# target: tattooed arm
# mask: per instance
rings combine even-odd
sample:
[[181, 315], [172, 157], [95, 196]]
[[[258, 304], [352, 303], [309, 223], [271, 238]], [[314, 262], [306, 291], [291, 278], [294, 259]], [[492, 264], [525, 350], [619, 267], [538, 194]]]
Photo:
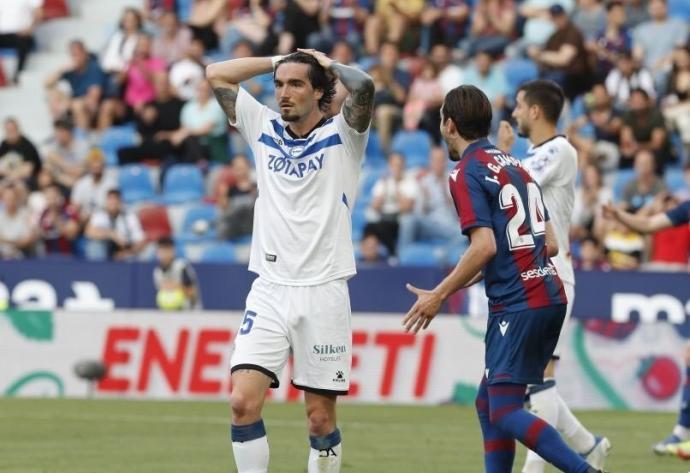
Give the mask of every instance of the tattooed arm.
[[232, 123], [236, 123], [236, 117], [235, 106], [239, 90], [239, 84], [244, 81], [258, 75], [270, 72], [273, 70], [271, 58], [265, 57], [249, 57], [214, 63], [206, 67], [206, 77], [210, 84], [219, 103]]
[[343, 106], [343, 115], [349, 126], [361, 133], [367, 129], [371, 121], [373, 111], [375, 87], [372, 78], [367, 74], [359, 69], [341, 64], [328, 57], [324, 53], [311, 49], [299, 49], [299, 51], [309, 54], [315, 57], [324, 68], [333, 72], [347, 89], [349, 93]]
[[334, 62], [330, 68], [337, 76], [350, 93], [346, 99], [343, 108], [343, 114], [346, 121], [350, 126], [359, 132], [365, 131], [370, 124], [373, 112], [375, 86], [372, 78], [367, 74], [359, 69]]

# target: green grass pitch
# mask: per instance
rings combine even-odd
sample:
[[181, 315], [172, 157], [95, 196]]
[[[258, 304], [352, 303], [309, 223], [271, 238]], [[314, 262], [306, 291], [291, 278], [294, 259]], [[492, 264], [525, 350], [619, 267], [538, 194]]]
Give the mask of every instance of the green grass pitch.
[[[228, 408], [226, 404], [215, 402], [170, 402], [94, 400], [0, 399], [0, 473], [35, 473], [228, 473], [234, 471], [229, 436]], [[480, 436], [473, 408], [453, 406], [427, 407], [341, 405], [339, 413], [344, 442], [343, 472], [385, 473], [452, 472], [472, 473], [483, 471]], [[608, 467], [612, 473], [687, 473], [690, 463], [675, 458], [655, 457], [649, 447], [670, 430], [675, 418], [670, 414], [619, 412], [581, 412], [579, 418], [596, 432], [606, 432], [614, 446]], [[300, 404], [274, 405], [266, 406], [265, 415], [271, 451], [271, 473], [293, 473], [306, 471], [307, 444], [303, 408]], [[514, 471], [518, 472], [525, 450], [520, 448]]]

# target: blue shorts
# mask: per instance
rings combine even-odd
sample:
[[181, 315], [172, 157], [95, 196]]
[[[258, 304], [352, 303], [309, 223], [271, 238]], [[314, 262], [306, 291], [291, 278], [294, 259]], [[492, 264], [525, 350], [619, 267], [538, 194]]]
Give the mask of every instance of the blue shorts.
[[566, 312], [566, 304], [514, 312], [508, 312], [490, 315], [485, 340], [485, 374], [488, 385], [501, 383], [524, 384], [542, 384], [544, 370], [555, 349]]

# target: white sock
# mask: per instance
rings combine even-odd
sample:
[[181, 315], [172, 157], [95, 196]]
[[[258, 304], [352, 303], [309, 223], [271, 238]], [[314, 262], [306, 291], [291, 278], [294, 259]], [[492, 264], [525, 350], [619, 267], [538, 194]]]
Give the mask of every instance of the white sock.
[[235, 461], [237, 467], [238, 473], [268, 473], [269, 459], [269, 447], [262, 419], [260, 420], [254, 424], [243, 426], [232, 426], [232, 436], [233, 440], [232, 444]]
[[311, 445], [308, 462], [308, 473], [339, 473], [341, 464], [342, 452], [342, 445], [340, 437], [340, 432], [337, 428], [334, 432], [326, 436], [320, 437], [310, 436]]
[[[557, 398], [558, 396], [554, 385], [530, 395], [530, 411], [534, 414], [553, 426], [557, 426], [559, 413]], [[525, 464], [522, 471], [524, 473], [543, 473], [546, 463], [540, 456], [533, 451], [529, 450], [526, 457]], [[545, 380], [545, 383], [550, 383], [554, 380]]]
[[563, 437], [567, 442], [577, 453], [584, 454], [589, 452], [596, 445], [596, 440], [593, 434], [586, 429], [574, 415], [559, 394], [556, 393], [558, 404], [558, 421], [556, 425], [557, 430], [562, 433]]
[[339, 444], [329, 449], [319, 450], [310, 447], [310, 451], [308, 463], [308, 473], [339, 473], [340, 471], [342, 450], [342, 444]]
[[689, 429], [678, 424], [674, 426], [672, 433], [678, 437], [682, 440], [687, 440], [690, 435], [690, 429]]

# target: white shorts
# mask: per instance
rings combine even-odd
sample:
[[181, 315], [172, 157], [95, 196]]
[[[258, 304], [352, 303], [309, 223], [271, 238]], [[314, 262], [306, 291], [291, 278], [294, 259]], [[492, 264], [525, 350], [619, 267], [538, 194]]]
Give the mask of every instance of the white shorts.
[[556, 347], [552, 356], [555, 360], [560, 358], [561, 348], [565, 342], [564, 340], [566, 335], [573, 307], [574, 302], [575, 292], [574, 285], [567, 283], [563, 283], [565, 292], [566, 293], [567, 303], [566, 313]]
[[235, 339], [235, 347], [231, 362], [231, 371], [242, 369], [255, 369], [268, 375], [272, 379], [271, 388], [278, 388], [280, 375], [291, 353], [293, 357], [293, 369], [292, 384], [299, 389], [308, 391], [347, 394], [349, 387], [351, 360], [351, 312], [347, 282], [341, 279], [315, 286], [289, 286], [270, 283], [258, 277], [253, 283], [246, 301], [245, 317]]

